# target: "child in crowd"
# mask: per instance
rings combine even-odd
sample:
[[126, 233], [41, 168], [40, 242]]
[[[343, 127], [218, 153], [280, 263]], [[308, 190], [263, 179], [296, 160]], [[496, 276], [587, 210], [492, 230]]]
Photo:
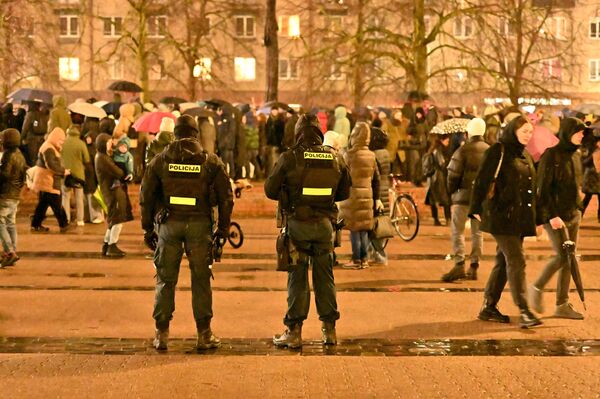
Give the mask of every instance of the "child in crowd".
[[[119, 139], [112, 139], [115, 141], [115, 145], [112, 156], [114, 162], [124, 173], [124, 182], [128, 182], [133, 180], [134, 164], [133, 156], [129, 150], [131, 144], [130, 140], [126, 135], [122, 135]], [[120, 186], [124, 183], [120, 180], [115, 180], [110, 188], [112, 189]]]

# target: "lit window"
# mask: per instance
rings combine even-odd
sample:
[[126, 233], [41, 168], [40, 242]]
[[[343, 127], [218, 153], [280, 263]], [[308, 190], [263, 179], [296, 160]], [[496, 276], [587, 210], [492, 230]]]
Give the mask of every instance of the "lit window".
[[235, 81], [254, 81], [256, 78], [256, 62], [254, 58], [235, 57], [234, 63], [235, 75]]
[[565, 17], [561, 16], [553, 16], [547, 18], [544, 22], [543, 26], [540, 32], [548, 37], [552, 37], [559, 40], [565, 40], [567, 33], [567, 21]]
[[148, 76], [150, 80], [160, 80], [164, 77], [163, 68], [163, 62], [159, 61], [150, 67]]
[[202, 58], [197, 60], [193, 70], [193, 76], [201, 80], [211, 80], [211, 58]]
[[600, 39], [600, 18], [597, 18], [590, 20], [589, 37], [589, 38], [596, 39]]
[[117, 37], [121, 36], [122, 32], [122, 27], [123, 17], [107, 17], [103, 19], [104, 26], [103, 33], [105, 37]]
[[462, 16], [464, 17], [458, 17], [454, 19], [453, 33], [456, 38], [470, 38], [473, 34], [473, 23], [471, 17]]
[[242, 38], [255, 38], [255, 17], [246, 15], [234, 16], [236, 36]]
[[498, 23], [498, 31], [500, 35], [504, 37], [508, 37], [512, 35], [511, 26], [510, 20], [506, 18], [499, 18]]
[[159, 38], [165, 36], [167, 31], [167, 17], [163, 15], [153, 16], [149, 17], [147, 22], [148, 26], [148, 37], [154, 37]]
[[279, 58], [279, 79], [284, 80], [297, 80], [299, 76], [299, 60], [291, 58]]
[[122, 80], [124, 75], [124, 64], [121, 62], [117, 60], [113, 60], [108, 63], [109, 73], [109, 75], [110, 79], [115, 80]]
[[78, 81], [80, 77], [79, 70], [79, 58], [61, 57], [59, 59], [59, 76], [60, 80], [67, 81]]
[[592, 81], [600, 81], [600, 59], [590, 59], [589, 62], [589, 80]]
[[297, 15], [290, 16], [278, 16], [278, 28], [280, 35], [286, 35], [293, 38], [300, 37], [300, 17]]
[[58, 18], [60, 18], [60, 37], [79, 37], [79, 17], [76, 15], [62, 15]]

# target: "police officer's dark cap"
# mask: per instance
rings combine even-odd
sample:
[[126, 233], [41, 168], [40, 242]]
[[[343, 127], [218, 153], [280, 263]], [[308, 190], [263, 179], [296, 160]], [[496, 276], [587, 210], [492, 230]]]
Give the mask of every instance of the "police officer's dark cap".
[[197, 137], [199, 132], [197, 123], [195, 119], [190, 115], [184, 114], [177, 118], [174, 130], [175, 137], [179, 139], [184, 138], [193, 137]]

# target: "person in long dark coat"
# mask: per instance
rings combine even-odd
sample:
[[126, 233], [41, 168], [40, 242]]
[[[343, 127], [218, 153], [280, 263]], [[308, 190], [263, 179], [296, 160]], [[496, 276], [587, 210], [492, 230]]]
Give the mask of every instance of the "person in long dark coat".
[[[497, 305], [508, 279], [513, 300], [520, 311], [520, 327], [527, 328], [542, 324], [531, 312], [527, 301], [525, 272], [526, 264], [523, 242], [524, 236], [536, 236], [536, 174], [532, 159], [525, 149], [533, 134], [533, 127], [527, 118], [521, 115], [514, 119], [508, 124], [499, 141], [487, 150], [474, 183], [470, 204], [469, 216], [481, 221], [481, 230], [492, 234], [497, 243], [496, 260], [485, 289], [483, 306], [478, 316], [479, 320], [509, 323], [510, 319], [498, 310]], [[494, 183], [494, 177], [499, 164], [499, 172]]]
[[582, 189], [584, 194], [583, 205], [583, 214], [586, 210], [593, 197], [596, 196], [598, 202], [597, 219], [600, 224], [600, 138], [592, 135], [588, 142], [588, 148], [586, 148], [582, 162], [584, 170]]
[[132, 207], [128, 196], [122, 185], [112, 187], [114, 180], [121, 179], [125, 173], [114, 162], [109, 154], [111, 150], [111, 136], [103, 133], [96, 138], [96, 146], [95, 169], [102, 196], [107, 207], [107, 230], [105, 234], [102, 250], [103, 256], [115, 258], [123, 257], [126, 254], [116, 246], [124, 223], [133, 220]]
[[446, 225], [449, 225], [451, 217], [451, 201], [450, 196], [447, 190], [447, 167], [451, 159], [452, 155], [450, 147], [450, 135], [437, 136], [434, 144], [426, 155], [432, 160], [434, 174], [428, 178], [428, 186], [425, 203], [431, 207], [431, 211], [435, 226], [442, 226], [438, 216], [438, 205], [443, 207]]

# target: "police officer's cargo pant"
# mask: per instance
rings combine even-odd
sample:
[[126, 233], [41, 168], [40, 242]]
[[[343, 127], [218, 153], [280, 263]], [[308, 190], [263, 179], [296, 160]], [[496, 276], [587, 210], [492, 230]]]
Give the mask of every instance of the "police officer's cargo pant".
[[158, 244], [154, 256], [154, 263], [157, 271], [156, 278], [155, 301], [153, 316], [159, 329], [167, 329], [175, 308], [175, 289], [177, 284], [181, 260], [185, 249], [191, 272], [192, 306], [195, 320], [198, 328], [205, 326], [209, 323], [212, 317], [212, 294], [210, 281], [211, 273], [209, 266], [209, 252], [211, 241], [211, 225], [209, 220], [184, 221], [168, 219], [165, 223], [158, 226]]
[[525, 266], [526, 268], [525, 256], [523, 248], [523, 238], [518, 236], [508, 235], [492, 235], [497, 243], [497, 251], [495, 259], [495, 264], [490, 274], [485, 290], [485, 296], [486, 304], [492, 306], [496, 306], [500, 299], [503, 290], [508, 280], [510, 289], [515, 305], [522, 310], [528, 309], [528, 306], [525, 291], [526, 287]]
[[291, 266], [288, 272], [288, 309], [283, 323], [289, 327], [302, 323], [307, 318], [310, 304], [310, 289], [308, 279], [309, 263], [312, 259], [312, 277], [317, 311], [321, 321], [334, 323], [340, 317], [337, 308], [335, 285], [333, 274], [333, 247], [331, 238], [333, 233], [333, 228], [330, 219], [325, 218], [314, 222], [303, 222], [292, 219], [288, 220], [288, 228], [290, 236], [299, 254], [299, 260], [297, 265]]

